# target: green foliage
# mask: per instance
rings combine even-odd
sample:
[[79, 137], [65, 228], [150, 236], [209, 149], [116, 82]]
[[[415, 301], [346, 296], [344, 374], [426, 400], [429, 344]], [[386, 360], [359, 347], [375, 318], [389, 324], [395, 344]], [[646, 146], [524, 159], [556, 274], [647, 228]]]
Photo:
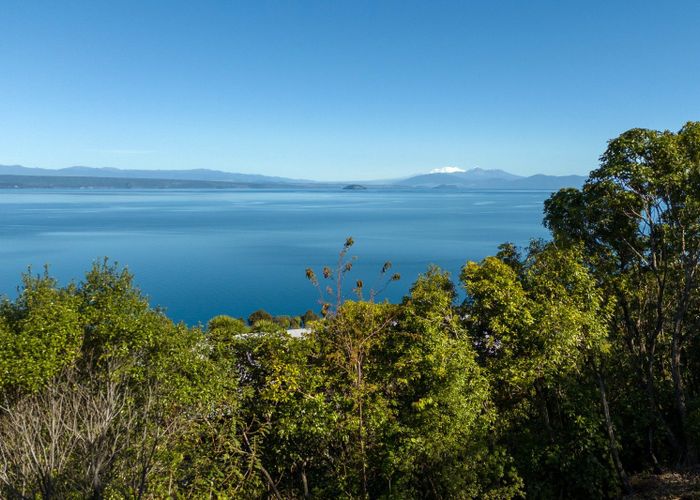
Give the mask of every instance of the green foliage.
[[700, 271], [700, 122], [688, 122], [678, 133], [633, 128], [610, 141], [597, 170], [593, 171], [582, 190], [564, 190], [552, 196], [545, 206], [545, 222], [561, 245], [583, 245], [586, 261], [608, 296], [617, 303], [611, 331], [615, 336], [616, 362], [606, 368], [620, 377], [611, 389], [619, 394], [618, 414], [635, 425], [635, 433], [627, 433], [626, 446], [636, 447], [634, 467], [660, 467], [659, 461], [672, 455], [674, 461], [691, 465], [697, 462], [697, 441], [691, 428], [689, 403], [699, 397], [695, 374], [699, 372], [693, 349], [698, 337], [696, 319], [700, 310], [698, 279]]
[[263, 333], [279, 333], [284, 332], [287, 330], [277, 322], [272, 320], [260, 319], [255, 322], [250, 328], [252, 332]]
[[396, 382], [395, 406], [399, 430], [392, 440], [397, 445], [392, 454], [397, 468], [396, 489], [403, 496], [447, 498], [508, 498], [518, 494], [522, 484], [506, 453], [493, 438], [496, 428], [497, 413], [491, 403], [490, 386], [485, 373], [478, 363], [471, 339], [463, 326], [453, 304], [456, 294], [448, 274], [432, 266], [412, 287], [410, 296], [405, 298], [398, 326], [404, 333], [393, 339], [391, 349], [384, 353], [391, 361], [391, 376]]
[[223, 315], [212, 318], [207, 325], [207, 339], [212, 348], [215, 353], [216, 359], [219, 360], [229, 348], [232, 341], [240, 335], [248, 333], [250, 329], [243, 320]]
[[211, 334], [218, 332], [234, 335], [247, 332], [248, 330], [246, 324], [243, 320], [224, 315], [213, 317], [207, 324], [207, 331]]
[[12, 496], [22, 491], [49, 497], [78, 493], [84, 497], [101, 497], [105, 495], [135, 496], [165, 488], [163, 481], [176, 481], [185, 476], [189, 465], [183, 437], [205, 424], [234, 386], [228, 383], [219, 369], [209, 361], [201, 332], [173, 324], [161, 312], [152, 310], [133, 284], [130, 274], [105, 261], [95, 265], [80, 285], [61, 288], [47, 275], [37, 277], [25, 276], [23, 289], [15, 302], [5, 301], [0, 309], [2, 377], [0, 400], [4, 402], [0, 414], [0, 452], [7, 467], [0, 477], [0, 491]]
[[78, 310], [79, 304], [73, 288], [59, 289], [56, 282], [46, 274], [39, 276], [23, 275], [23, 288], [14, 304], [6, 300], [0, 306], [0, 391], [9, 396], [38, 390], [61, 371], [64, 366], [71, 363], [80, 354], [81, 322]]
[[272, 315], [266, 311], [262, 309], [258, 309], [249, 315], [248, 320], [248, 324], [251, 326], [257, 322], [263, 320], [268, 321], [272, 321], [273, 319]]
[[465, 307], [466, 325], [473, 336], [482, 361], [496, 389], [493, 397], [501, 413], [504, 438], [515, 458], [518, 470], [524, 475], [528, 493], [536, 497], [590, 497], [615, 496], [616, 479], [608, 460], [602, 415], [599, 410], [594, 379], [596, 362], [608, 351], [607, 326], [609, 310], [595, 281], [584, 265], [577, 249], [562, 250], [552, 244], [542, 245], [534, 244], [523, 261], [515, 263], [512, 250], [506, 253], [504, 261], [490, 256], [480, 264], [469, 262], [460, 276], [468, 294], [468, 301]]
[[309, 326], [311, 322], [318, 320], [319, 316], [311, 310], [307, 310], [301, 317], [302, 325], [305, 327]]
[[275, 316], [272, 321], [279, 325], [282, 328], [286, 330], [286, 329], [290, 329], [292, 324], [292, 319], [290, 316], [284, 315], [280, 315], [282, 316]]

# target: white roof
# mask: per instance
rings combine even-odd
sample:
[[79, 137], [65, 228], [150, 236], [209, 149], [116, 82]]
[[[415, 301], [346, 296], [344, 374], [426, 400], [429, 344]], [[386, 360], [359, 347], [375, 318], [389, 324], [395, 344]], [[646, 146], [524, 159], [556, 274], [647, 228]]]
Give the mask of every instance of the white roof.
[[298, 338], [302, 337], [311, 332], [311, 330], [307, 328], [298, 328], [294, 329], [290, 329], [286, 330], [287, 334], [293, 337]]

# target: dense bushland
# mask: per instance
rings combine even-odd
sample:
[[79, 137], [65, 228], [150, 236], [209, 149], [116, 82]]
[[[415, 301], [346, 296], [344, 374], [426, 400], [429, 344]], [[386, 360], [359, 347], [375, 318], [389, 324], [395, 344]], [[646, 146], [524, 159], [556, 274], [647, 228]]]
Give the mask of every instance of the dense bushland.
[[[352, 267], [349, 238], [335, 268], [306, 272], [323, 300], [321, 318], [309, 310], [303, 317], [273, 317], [261, 310], [244, 320], [219, 315], [201, 329], [172, 323], [161, 310], [152, 310], [127, 271], [105, 261], [95, 264], [80, 283], [60, 286], [47, 274], [25, 276], [18, 297], [0, 304], [0, 496], [11, 498], [262, 498], [612, 498], [629, 489], [628, 473], [696, 465], [700, 422], [700, 289], [700, 123], [689, 123], [678, 133], [633, 129], [612, 140], [582, 190], [561, 190], [546, 202], [545, 223], [552, 231], [551, 242], [534, 241], [524, 250], [504, 243], [495, 256], [465, 265], [456, 284], [440, 268], [428, 268], [398, 305], [377, 301], [378, 291], [398, 277], [383, 266], [377, 292], [356, 279], [352, 301], [342, 293]], [[285, 330], [304, 324], [310, 331], [294, 338]], [[466, 292], [466, 300], [458, 301], [457, 286]]]

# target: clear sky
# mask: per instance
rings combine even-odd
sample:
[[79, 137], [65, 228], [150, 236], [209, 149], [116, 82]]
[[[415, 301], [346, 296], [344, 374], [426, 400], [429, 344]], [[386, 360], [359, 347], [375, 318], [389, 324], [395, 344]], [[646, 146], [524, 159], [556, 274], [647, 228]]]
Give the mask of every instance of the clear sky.
[[584, 174], [596, 166], [607, 140], [632, 127], [678, 130], [687, 120], [700, 120], [700, 3], [696, 1], [423, 1], [281, 1], [277, 2], [135, 1], [50, 1], [2, 0], [0, 11], [0, 163], [53, 168], [80, 165], [154, 169], [212, 168], [221, 170], [329, 180], [393, 178], [447, 166], [501, 168], [516, 173]]

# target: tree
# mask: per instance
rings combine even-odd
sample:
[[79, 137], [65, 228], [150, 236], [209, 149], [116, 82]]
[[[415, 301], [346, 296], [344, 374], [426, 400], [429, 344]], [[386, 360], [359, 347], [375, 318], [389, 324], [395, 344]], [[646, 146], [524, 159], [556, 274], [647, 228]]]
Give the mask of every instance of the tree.
[[279, 315], [281, 316], [276, 316], [273, 318], [273, 322], [277, 324], [282, 328], [286, 330], [291, 328], [292, 320], [291, 316], [285, 315]]
[[187, 473], [189, 462], [182, 457], [196, 453], [184, 437], [206, 425], [226, 404], [224, 389], [233, 389], [229, 379], [222, 378], [200, 331], [173, 324], [159, 310], [152, 310], [126, 271], [104, 261], [93, 266], [82, 283], [59, 288], [51, 277], [25, 277], [25, 287], [15, 302], [5, 300], [0, 308], [0, 368], [4, 371], [0, 384], [0, 491], [5, 495], [33, 498], [40, 493], [44, 498], [73, 496], [100, 498], [111, 495], [142, 497], [149, 492], [169, 497], [182, 475]]
[[[700, 263], [700, 122], [689, 122], [677, 133], [633, 128], [609, 142], [598, 169], [592, 172], [582, 190], [564, 190], [552, 196], [545, 206], [545, 222], [561, 243], [581, 242], [586, 250], [587, 260], [597, 278], [618, 302], [615, 331], [620, 335], [619, 344], [624, 348], [646, 401], [648, 429], [647, 450], [650, 462], [658, 468], [654, 438], [658, 430], [665, 436], [678, 461], [691, 465], [697, 461], [695, 436], [689, 427], [688, 400], [698, 398], [696, 389], [689, 397], [687, 379], [693, 372], [687, 346], [695, 342], [698, 334], [692, 323], [699, 310], [698, 284]], [[663, 388], [667, 375], [672, 385], [672, 419], [665, 416]]]
[[62, 483], [69, 469], [73, 453], [78, 444], [77, 425], [81, 410], [80, 397], [74, 389], [73, 381], [57, 375], [57, 383], [51, 383], [37, 392], [25, 395], [11, 404], [0, 408], [0, 462], [0, 489], [7, 497], [24, 498], [52, 498], [61, 494], [65, 490]]
[[401, 496], [441, 498], [508, 498], [521, 494], [522, 482], [507, 452], [495, 439], [498, 415], [491, 400], [491, 386], [485, 370], [479, 365], [471, 337], [463, 326], [459, 312], [453, 305], [457, 295], [448, 273], [432, 266], [411, 286], [410, 295], [403, 300], [395, 333], [382, 351], [385, 382], [390, 388], [392, 407], [396, 408], [397, 432], [386, 440], [392, 444], [390, 455], [396, 472], [393, 480], [396, 485], [391, 491]]
[[385, 342], [396, 316], [395, 308], [388, 304], [347, 301], [336, 308], [326, 321], [318, 324], [312, 335], [313, 340], [318, 343], [320, 359], [327, 381], [331, 400], [339, 409], [339, 420], [335, 430], [342, 439], [337, 445], [340, 461], [336, 473], [347, 483], [345, 487], [352, 495], [366, 497], [370, 494], [371, 483], [378, 479], [375, 475], [380, 471], [377, 462], [383, 451], [383, 436], [387, 425], [391, 425], [389, 403], [383, 390], [383, 385], [372, 379], [378, 362], [374, 355], [378, 346]]
[[207, 324], [207, 332], [212, 333], [217, 332], [226, 332], [233, 335], [247, 332], [248, 328], [243, 320], [224, 315], [220, 315], [211, 319]]
[[269, 321], [273, 321], [272, 315], [266, 311], [262, 309], [258, 309], [249, 315], [248, 319], [248, 323], [251, 327], [257, 322], [262, 320]]
[[616, 459], [618, 442], [601, 432], [606, 422], [596, 381], [600, 359], [608, 352], [607, 331], [608, 306], [576, 249], [562, 250], [553, 245], [534, 242], [523, 261], [516, 260], [512, 247], [504, 247], [503, 258], [488, 257], [479, 264], [470, 261], [463, 269], [461, 279], [468, 295], [464, 310], [467, 329], [471, 334], [483, 364], [495, 389], [493, 397], [500, 411], [504, 440], [515, 457], [518, 469], [524, 476], [528, 494], [536, 497], [607, 496], [616, 491], [616, 474], [624, 484], [625, 473]]
[[332, 497], [343, 493], [337, 487], [338, 480], [330, 473], [335, 456], [330, 445], [337, 415], [326, 396], [324, 378], [314, 358], [314, 345], [307, 340], [292, 338], [283, 332], [264, 329], [257, 333], [236, 337], [231, 344], [230, 352], [231, 368], [230, 376], [236, 377], [240, 395], [239, 425], [237, 433], [249, 472], [242, 487], [248, 496], [299, 497]]
[[311, 310], [308, 310], [301, 316], [301, 320], [304, 327], [308, 327], [310, 323], [319, 319], [319, 316]]
[[22, 393], [36, 391], [52, 379], [79, 356], [82, 337], [81, 324], [78, 308], [80, 303], [75, 296], [74, 288], [59, 289], [55, 280], [45, 271], [43, 275], [33, 276], [28, 273], [22, 277], [23, 286], [16, 301], [12, 302], [6, 299], [0, 305], [0, 390], [5, 398], [12, 398]]
[[447, 275], [436, 268], [431, 268], [426, 275], [419, 278], [401, 305], [347, 300], [334, 313], [315, 325], [310, 341], [317, 345], [318, 360], [325, 376], [327, 398], [338, 411], [331, 444], [338, 458], [333, 475], [339, 478], [347, 495], [363, 497], [456, 497], [508, 498], [520, 492], [521, 483], [504, 450], [491, 439], [496, 415], [489, 407], [489, 385], [476, 361], [471, 342], [453, 308], [454, 288]]

